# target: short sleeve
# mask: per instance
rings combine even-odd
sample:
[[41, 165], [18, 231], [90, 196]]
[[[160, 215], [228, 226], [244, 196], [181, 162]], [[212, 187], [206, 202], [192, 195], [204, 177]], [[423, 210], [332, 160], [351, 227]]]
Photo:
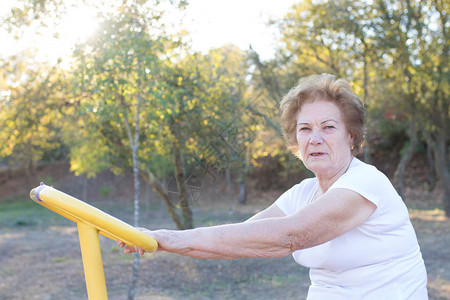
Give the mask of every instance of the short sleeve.
[[302, 207], [306, 206], [314, 190], [316, 179], [311, 178], [303, 180], [301, 183], [295, 185], [284, 193], [276, 200], [275, 204], [282, 210], [285, 215], [291, 215], [298, 211]]
[[282, 211], [285, 215], [288, 215], [292, 214], [292, 209], [293, 211], [291, 200], [292, 188], [283, 193], [276, 201], [275, 203]]
[[392, 196], [399, 197], [388, 178], [381, 172], [372, 166], [360, 162], [357, 165], [352, 167], [333, 184], [330, 189], [342, 188], [351, 190], [359, 194], [376, 205], [378, 209], [382, 205], [385, 199], [391, 199]]

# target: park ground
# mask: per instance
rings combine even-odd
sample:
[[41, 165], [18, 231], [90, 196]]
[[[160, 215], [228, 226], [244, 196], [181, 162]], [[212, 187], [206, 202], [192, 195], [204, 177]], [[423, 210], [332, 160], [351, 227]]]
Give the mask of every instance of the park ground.
[[[57, 164], [52, 166], [40, 167], [32, 174], [2, 174], [0, 180], [0, 300], [47, 299], [87, 299], [86, 289], [76, 226], [71, 222], [31, 201], [28, 196], [29, 191], [43, 181], [73, 196], [81, 198], [82, 181], [69, 172], [66, 164]], [[135, 299], [305, 299], [309, 282], [308, 270], [296, 264], [290, 256], [279, 259], [243, 259], [230, 261], [194, 259], [160, 252], [153, 254], [145, 254], [140, 260], [140, 273]], [[428, 190], [423, 180], [417, 180], [417, 176], [410, 175], [406, 180], [406, 196], [412, 222], [416, 231], [428, 272], [428, 289], [431, 300], [450, 299], [450, 220], [445, 217], [439, 202], [440, 192], [439, 187], [432, 191]], [[231, 214], [226, 197], [225, 183], [219, 178], [213, 185], [203, 187], [200, 196], [194, 204], [195, 226], [202, 226], [241, 221], [267, 206], [282, 193], [281, 189], [260, 190], [251, 184], [246, 206], [233, 203]], [[130, 176], [114, 176], [108, 172], [88, 181], [88, 202], [97, 207], [131, 224], [133, 213], [133, 185]], [[124, 254], [112, 240], [100, 237], [109, 299], [125, 299], [131, 275], [133, 256]], [[150, 200], [144, 199], [141, 206], [141, 225], [150, 229], [163, 228], [175, 228], [164, 207], [156, 195], [150, 193]], [[416, 174], [413, 165], [407, 174]]]

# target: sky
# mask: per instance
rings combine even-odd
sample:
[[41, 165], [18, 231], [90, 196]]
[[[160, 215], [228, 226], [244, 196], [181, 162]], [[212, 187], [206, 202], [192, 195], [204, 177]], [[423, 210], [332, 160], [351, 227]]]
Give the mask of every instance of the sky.
[[[257, 51], [264, 60], [273, 56], [277, 35], [276, 29], [267, 27], [266, 23], [271, 18], [277, 19], [283, 17], [291, 6], [297, 1], [293, 0], [190, 0], [188, 6], [182, 16], [176, 14], [168, 15], [170, 21], [171, 17], [175, 23], [182, 17], [184, 25], [190, 34], [193, 50], [205, 52], [211, 48], [218, 47], [228, 43], [232, 43], [244, 50], [248, 49], [251, 43], [253, 49]], [[14, 41], [4, 32], [0, 32], [0, 55], [10, 55], [19, 49], [33, 45], [43, 53], [42, 60], [68, 55], [76, 41], [85, 39], [96, 29], [95, 12], [80, 8], [74, 8], [68, 15], [65, 22], [58, 29], [65, 38], [58, 40], [53, 39], [51, 33], [46, 37], [37, 37], [31, 33], [26, 34], [20, 41]], [[0, 4], [0, 15], [6, 14], [15, 2], [2, 0]]]
[[291, 6], [294, 4], [295, 0], [225, 0], [190, 0], [186, 14], [187, 16], [185, 24], [190, 29], [193, 48], [197, 50], [203, 51], [213, 47], [218, 47], [230, 42], [244, 50], [248, 49], [250, 44], [264, 59], [273, 56], [277, 33], [275, 29], [266, 27], [267, 21], [271, 18], [277, 19], [283, 17]]

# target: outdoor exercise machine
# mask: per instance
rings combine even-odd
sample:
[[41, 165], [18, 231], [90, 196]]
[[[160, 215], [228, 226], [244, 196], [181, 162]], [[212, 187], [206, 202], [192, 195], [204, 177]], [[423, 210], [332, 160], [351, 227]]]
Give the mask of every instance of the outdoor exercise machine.
[[108, 299], [99, 239], [98, 233], [115, 241], [120, 240], [126, 244], [132, 246], [137, 246], [148, 252], [156, 251], [158, 244], [154, 239], [128, 224], [86, 203], [60, 191], [42, 183], [41, 185], [31, 190], [30, 195], [32, 200], [72, 221], [77, 223], [81, 251], [86, 283], [88, 298], [91, 300], [99, 300]]

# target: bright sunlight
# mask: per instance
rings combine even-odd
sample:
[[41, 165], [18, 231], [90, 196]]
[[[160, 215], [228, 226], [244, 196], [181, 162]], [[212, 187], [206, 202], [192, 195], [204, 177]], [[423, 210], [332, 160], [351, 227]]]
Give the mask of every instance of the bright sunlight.
[[94, 32], [97, 26], [96, 13], [94, 8], [86, 6], [74, 6], [68, 9], [66, 18], [61, 25], [61, 35], [70, 39], [77, 42], [85, 42], [88, 37]]
[[[84, 43], [88, 37], [94, 33], [97, 27], [96, 10], [92, 7], [85, 4], [74, 1], [68, 8], [61, 22], [56, 26], [52, 26], [42, 29], [38, 32], [31, 30], [24, 32], [20, 39], [15, 40], [3, 33], [0, 34], [0, 38], [4, 41], [9, 41], [0, 44], [0, 54], [11, 55], [29, 49], [36, 52], [35, 59], [39, 61], [54, 61], [60, 58], [63, 58], [63, 63], [67, 63], [67, 59], [71, 54], [76, 43]], [[15, 5], [16, 1], [0, 4], [0, 15], [6, 15], [11, 8]]]
[[94, 33], [97, 27], [96, 13], [94, 8], [81, 4], [71, 6], [67, 11], [66, 16], [57, 28], [48, 32], [44, 33], [42, 39], [35, 41], [35, 46], [40, 53], [39, 58], [43, 60], [49, 60], [57, 58], [63, 58], [63, 64], [68, 61], [64, 59], [70, 56], [76, 43], [84, 43], [88, 37]]
[[[272, 57], [274, 52], [275, 29], [267, 27], [266, 22], [271, 18], [281, 18], [296, 0], [263, 1], [255, 0], [241, 1], [237, 0], [217, 1], [212, 2], [208, 0], [191, 0], [186, 10], [182, 12], [168, 9], [169, 13], [163, 17], [167, 27], [173, 25], [177, 28], [177, 23], [189, 32], [192, 40], [192, 46], [195, 51], [207, 52], [210, 48], [219, 47], [227, 43], [233, 43], [243, 50], [248, 49], [250, 44], [265, 59]], [[96, 1], [90, 2], [71, 0], [69, 4], [65, 17], [56, 28], [50, 27], [38, 33], [33, 30], [29, 30], [23, 34], [19, 40], [14, 40], [4, 32], [0, 30], [0, 39], [8, 42], [0, 43], [0, 55], [10, 55], [26, 49], [33, 49], [36, 53], [35, 58], [40, 61], [54, 61], [59, 58], [63, 59], [63, 64], [67, 63], [76, 42], [84, 42], [94, 33], [98, 26], [95, 5]], [[15, 0], [10, 1], [0, 1], [0, 15], [6, 15], [10, 9], [19, 3]]]

